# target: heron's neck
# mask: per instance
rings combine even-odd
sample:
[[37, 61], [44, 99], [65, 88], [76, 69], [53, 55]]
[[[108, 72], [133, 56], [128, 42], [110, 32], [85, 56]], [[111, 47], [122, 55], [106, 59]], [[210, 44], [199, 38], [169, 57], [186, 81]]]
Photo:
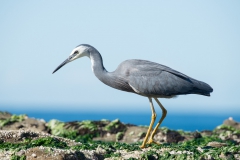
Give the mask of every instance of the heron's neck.
[[108, 72], [107, 71], [104, 67], [103, 64], [102, 58], [100, 54], [97, 50], [94, 50], [94, 51], [90, 53], [90, 57], [92, 68], [92, 70], [97, 78], [102, 81], [103, 81], [104, 78]]
[[121, 90], [131, 92], [135, 92], [129, 86], [126, 81], [126, 80], [118, 76], [118, 75], [113, 72], [109, 72], [104, 68], [102, 58], [100, 54], [97, 50], [93, 50], [95, 51], [90, 52], [89, 58], [91, 59], [92, 67], [92, 69], [96, 77], [105, 84], [111, 87]]

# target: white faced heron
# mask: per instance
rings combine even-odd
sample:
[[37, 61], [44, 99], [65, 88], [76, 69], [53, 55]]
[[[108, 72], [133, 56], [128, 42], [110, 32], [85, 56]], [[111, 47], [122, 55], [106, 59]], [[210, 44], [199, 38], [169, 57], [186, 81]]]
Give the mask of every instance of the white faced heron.
[[[155, 133], [162, 122], [166, 116], [167, 111], [159, 101], [157, 98], [170, 98], [174, 97], [178, 95], [193, 94], [197, 94], [206, 96], [210, 96], [210, 94], [213, 90], [209, 85], [203, 82], [196, 80], [181, 73], [166, 66], [156, 63], [144, 60], [139, 60], [135, 59], [123, 61], [114, 72], [109, 72], [104, 68], [102, 58], [99, 52], [93, 47], [89, 45], [85, 44], [81, 44], [73, 50], [68, 58], [53, 71], [53, 73], [60, 69], [61, 67], [70, 62], [79, 58], [86, 56], [90, 58], [92, 66], [92, 69], [96, 77], [105, 84], [109, 86], [123, 91], [135, 93], [142, 96], [148, 97], [150, 104], [152, 115], [151, 122], [144, 140], [140, 147], [144, 148], [146, 144], [157, 143], [153, 139]], [[152, 101], [153, 97], [162, 110], [162, 115], [159, 121], [152, 132], [152, 128], [156, 118], [156, 113]]]

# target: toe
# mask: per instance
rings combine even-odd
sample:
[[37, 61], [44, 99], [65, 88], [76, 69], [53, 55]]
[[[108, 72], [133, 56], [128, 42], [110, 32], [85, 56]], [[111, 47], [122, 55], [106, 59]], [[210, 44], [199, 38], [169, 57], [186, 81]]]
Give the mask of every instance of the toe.
[[160, 145], [161, 143], [154, 141], [151, 137], [148, 142], [147, 143], [147, 144], [151, 144], [152, 143]]
[[141, 145], [140, 147], [141, 149], [145, 148], [145, 145]]

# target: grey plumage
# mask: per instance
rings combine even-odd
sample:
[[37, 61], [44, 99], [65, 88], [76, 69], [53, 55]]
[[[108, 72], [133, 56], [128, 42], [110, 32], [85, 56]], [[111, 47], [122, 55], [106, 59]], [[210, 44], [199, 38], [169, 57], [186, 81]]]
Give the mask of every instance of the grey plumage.
[[[93, 47], [89, 45], [83, 44], [76, 47], [72, 52], [68, 59], [63, 62], [60, 66], [55, 69], [53, 73], [69, 62], [81, 57], [86, 56], [90, 58], [92, 65], [92, 69], [97, 78], [105, 84], [116, 89], [129, 92], [135, 93], [149, 98], [150, 103], [152, 108], [152, 114], [156, 115], [151, 99], [154, 98], [159, 105], [163, 111], [163, 115], [152, 133], [151, 138], [149, 136], [151, 129], [150, 127], [143, 143], [142, 148], [145, 147], [146, 141], [149, 137], [150, 139], [148, 143], [152, 143], [154, 141], [152, 139], [154, 135], [156, 130], [163, 120], [167, 113], [165, 109], [161, 104], [156, 98], [171, 98], [178, 95], [191, 94], [197, 94], [206, 96], [210, 96], [210, 94], [213, 90], [209, 85], [203, 82], [199, 81], [166, 66], [156, 63], [144, 60], [140, 60], [134, 59], [125, 61], [120, 64], [115, 71], [109, 72], [104, 68], [102, 58], [99, 52]], [[152, 119], [150, 126], [151, 126], [155, 119]]]
[[90, 58], [94, 60], [96, 64], [93, 71], [97, 78], [107, 85], [114, 88], [121, 90], [139, 94], [144, 96], [151, 97], [172, 97], [177, 95], [188, 94], [199, 94], [209, 96], [213, 89], [207, 84], [189, 77], [181, 73], [166, 66], [156, 63], [144, 60], [140, 60], [134, 59], [125, 61], [120, 64], [115, 71], [111, 72], [107, 72], [103, 65], [102, 58], [100, 54], [96, 49], [92, 48], [90, 52]]

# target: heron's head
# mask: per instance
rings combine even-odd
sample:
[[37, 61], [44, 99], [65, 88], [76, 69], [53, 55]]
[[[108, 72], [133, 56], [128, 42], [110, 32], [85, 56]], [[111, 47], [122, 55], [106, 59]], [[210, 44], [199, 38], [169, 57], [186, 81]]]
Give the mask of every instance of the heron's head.
[[56, 68], [53, 72], [54, 73], [66, 64], [77, 59], [82, 57], [87, 56], [89, 57], [90, 55], [89, 49], [92, 48], [90, 45], [82, 44], [80, 45], [75, 48], [74, 48], [69, 57]]

